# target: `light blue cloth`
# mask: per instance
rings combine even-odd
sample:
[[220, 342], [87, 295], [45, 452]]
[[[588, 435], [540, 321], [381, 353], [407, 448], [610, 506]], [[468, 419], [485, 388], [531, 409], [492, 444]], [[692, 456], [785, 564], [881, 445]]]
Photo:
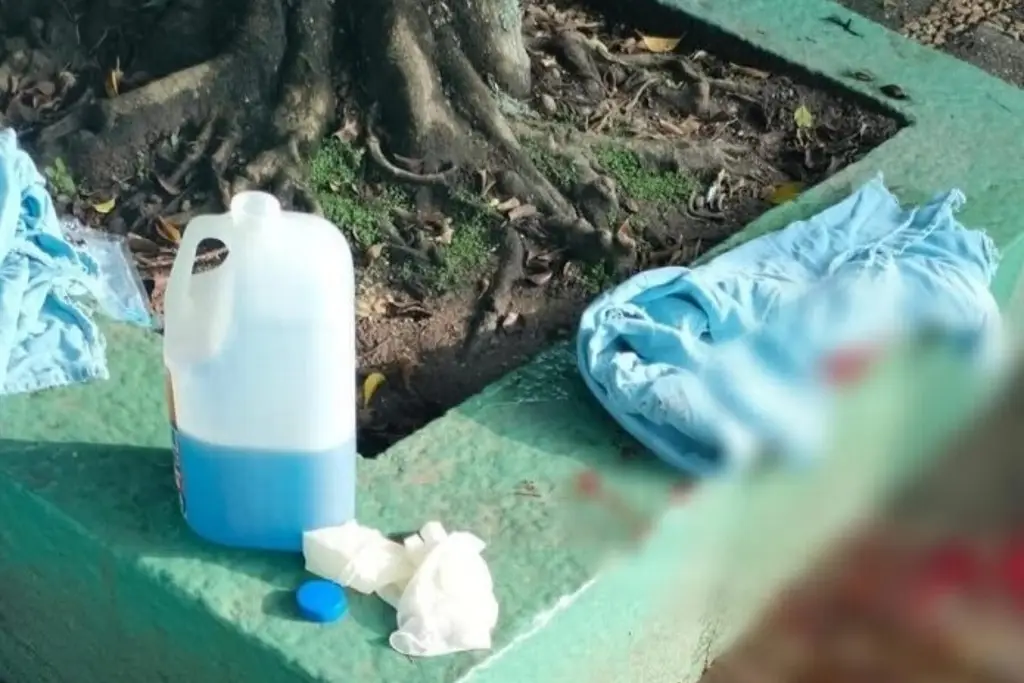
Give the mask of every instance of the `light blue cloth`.
[[664, 268], [642, 273], [600, 296], [583, 314], [577, 339], [578, 364], [587, 385], [607, 411], [631, 434], [669, 464], [697, 475], [740, 470], [770, 453], [806, 462], [823, 448], [831, 389], [822, 380], [821, 365], [829, 353], [928, 331], [942, 331], [976, 351], [981, 359], [997, 364], [1002, 340], [999, 309], [989, 289], [1000, 256], [987, 235], [964, 228], [953, 215], [965, 198], [955, 189], [919, 208], [902, 209], [878, 176], [845, 200], [812, 218], [742, 245], [697, 268]]
[[97, 285], [98, 268], [94, 260], [74, 248], [65, 240], [43, 177], [27, 154], [19, 148], [13, 130], [1, 130], [0, 135], [0, 396], [35, 391], [108, 376], [104, 338], [74, 296], [92, 291]]

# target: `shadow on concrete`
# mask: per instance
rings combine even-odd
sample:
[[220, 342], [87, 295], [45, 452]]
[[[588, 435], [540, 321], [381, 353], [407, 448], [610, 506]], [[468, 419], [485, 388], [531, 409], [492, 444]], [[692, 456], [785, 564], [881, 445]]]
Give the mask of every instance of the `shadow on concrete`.
[[[244, 575], [238, 582], [239, 601], [259, 605], [266, 616], [299, 621], [292, 593], [309, 575], [305, 573], [301, 555], [227, 548], [207, 543], [195, 536], [183, 521], [178, 508], [170, 449], [136, 447], [89, 443], [48, 443], [0, 439], [0, 487], [6, 477], [16, 486], [59, 508], [64, 516], [121, 558], [142, 565], [169, 559], [207, 566]], [[349, 593], [349, 615], [376, 638], [385, 640], [394, 628], [394, 612], [375, 597]]]

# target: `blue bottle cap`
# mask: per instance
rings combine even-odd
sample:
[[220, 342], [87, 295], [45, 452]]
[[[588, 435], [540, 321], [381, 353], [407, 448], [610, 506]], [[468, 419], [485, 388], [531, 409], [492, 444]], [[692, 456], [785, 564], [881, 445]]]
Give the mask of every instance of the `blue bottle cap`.
[[342, 617], [347, 610], [347, 599], [344, 591], [341, 586], [333, 582], [325, 580], [311, 580], [302, 584], [296, 592], [296, 600], [298, 609], [302, 617], [307, 620], [319, 623], [327, 623], [335, 621]]

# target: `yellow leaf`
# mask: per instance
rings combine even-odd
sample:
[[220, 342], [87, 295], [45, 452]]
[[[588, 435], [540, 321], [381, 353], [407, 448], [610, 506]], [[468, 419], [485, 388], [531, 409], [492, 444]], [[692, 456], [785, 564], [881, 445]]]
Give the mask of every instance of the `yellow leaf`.
[[768, 201], [774, 205], [779, 205], [795, 199], [801, 193], [804, 188], [803, 183], [796, 181], [791, 181], [776, 186], [769, 192]]
[[171, 222], [157, 215], [156, 222], [156, 232], [164, 239], [172, 244], [180, 244], [182, 238], [180, 229]]
[[112, 98], [118, 96], [121, 80], [124, 74], [120, 67], [120, 62], [118, 57], [115, 67], [108, 72], [104, 84], [107, 95]]
[[364, 381], [362, 391], [364, 408], [368, 407], [373, 397], [381, 385], [385, 384], [386, 378], [382, 373], [376, 372], [372, 372]]
[[96, 212], [102, 215], [109, 214], [116, 207], [116, 198], [112, 198], [108, 200], [91, 205]]
[[804, 129], [812, 127], [814, 124], [814, 118], [811, 112], [803, 104], [795, 110], [793, 115], [794, 121], [798, 128]]
[[677, 47], [681, 40], [680, 37], [674, 38], [647, 36], [641, 34], [641, 39], [644, 45], [650, 52], [657, 53], [664, 53], [671, 52]]

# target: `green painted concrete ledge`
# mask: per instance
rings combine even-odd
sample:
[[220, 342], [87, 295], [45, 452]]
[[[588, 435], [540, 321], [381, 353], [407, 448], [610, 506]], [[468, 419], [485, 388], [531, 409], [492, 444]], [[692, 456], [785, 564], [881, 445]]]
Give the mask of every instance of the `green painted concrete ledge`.
[[[770, 473], [755, 481], [706, 483], [683, 508], [664, 507], [672, 477], [664, 470], [619, 457], [625, 440], [585, 396], [567, 349], [554, 349], [373, 461], [360, 463], [361, 521], [390, 531], [411, 530], [430, 517], [485, 537], [503, 611], [494, 652], [415, 662], [395, 654], [385, 645], [394, 617], [375, 599], [354, 597], [349, 619], [324, 628], [295, 621], [288, 609], [290, 592], [303, 576], [298, 558], [215, 549], [192, 538], [179, 520], [173, 492], [157, 338], [118, 326], [109, 330], [113, 377], [106, 383], [5, 400], [0, 405], [0, 678], [10, 683], [153, 681], [296, 683], [303, 682], [448, 681], [688, 681], [747, 624], [766, 597], [897, 484], [925, 464], [977, 404], [969, 376], [943, 357], [898, 357], [849, 400], [834, 452], [824, 467], [801, 473]], [[955, 185], [969, 196], [962, 218], [1007, 248], [1020, 231], [1024, 176], [1019, 144], [1024, 138], [1024, 93], [950, 57], [919, 47], [824, 0], [666, 0], [685, 13], [870, 98], [880, 98], [871, 85], [844, 79], [849, 69], [864, 69], [904, 87], [912, 99], [892, 105], [912, 124], [878, 150], [794, 203], [768, 213], [743, 235], [744, 240], [819, 210], [880, 169], [905, 200], [916, 201]], [[569, 489], [574, 473], [594, 466], [626, 496], [661, 519], [650, 541], [633, 549], [615, 518], [572, 501]], [[1024, 256], [1011, 247], [996, 287], [1002, 302], [1010, 301]], [[822, 21], [828, 15], [852, 16], [862, 38]], [[525, 480], [533, 482], [540, 498], [514, 495]]]

